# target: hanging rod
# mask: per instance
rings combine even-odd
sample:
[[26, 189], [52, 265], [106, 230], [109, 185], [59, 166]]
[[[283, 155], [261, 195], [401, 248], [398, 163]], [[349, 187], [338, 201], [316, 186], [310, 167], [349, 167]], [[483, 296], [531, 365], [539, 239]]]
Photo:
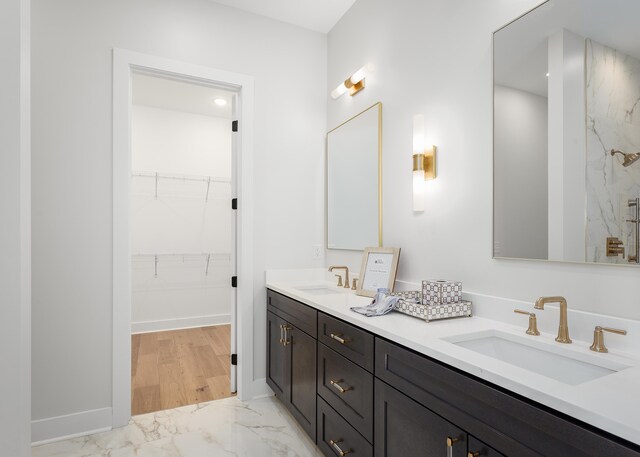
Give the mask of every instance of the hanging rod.
[[205, 253], [202, 252], [198, 253], [176, 253], [154, 254], [150, 254], [136, 253], [132, 254], [132, 257], [139, 258], [151, 258], [158, 257], [159, 259], [175, 257], [177, 258], [196, 257], [202, 257], [206, 259], [207, 257], [214, 258], [226, 257], [230, 257], [231, 253]]
[[213, 182], [228, 183], [232, 182], [230, 178], [218, 177], [211, 176], [191, 175], [167, 174], [159, 173], [155, 172], [133, 171], [131, 174], [132, 177], [138, 177], [160, 179], [167, 179], [183, 181], [203, 182], [208, 183]]
[[231, 253], [187, 253], [177, 254], [133, 254], [132, 257], [138, 259], [147, 258], [154, 262], [154, 277], [158, 278], [158, 265], [161, 259], [174, 258], [178, 259], [182, 258], [182, 262], [185, 262], [187, 257], [201, 257], [206, 261], [205, 272], [205, 276], [208, 276], [210, 263], [212, 258], [217, 259], [224, 258], [222, 259], [231, 261]]

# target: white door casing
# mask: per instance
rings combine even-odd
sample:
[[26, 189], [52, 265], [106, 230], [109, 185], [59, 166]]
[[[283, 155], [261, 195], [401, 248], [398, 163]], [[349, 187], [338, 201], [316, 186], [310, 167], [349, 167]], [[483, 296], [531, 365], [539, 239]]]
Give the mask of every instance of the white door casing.
[[131, 72], [141, 72], [199, 84], [204, 84], [219, 87], [236, 92], [234, 111], [240, 125], [238, 133], [234, 134], [234, 195], [238, 198], [239, 208], [235, 215], [235, 243], [236, 247], [235, 270], [238, 277], [238, 287], [232, 291], [236, 298], [236, 308], [232, 313], [235, 341], [232, 334], [232, 343], [238, 355], [237, 378], [238, 397], [244, 401], [264, 392], [254, 384], [253, 361], [253, 179], [253, 110], [254, 86], [253, 77], [202, 66], [115, 48], [113, 54], [113, 319], [113, 361], [112, 424], [113, 428], [128, 425], [131, 415], [131, 263], [129, 202], [131, 169]]

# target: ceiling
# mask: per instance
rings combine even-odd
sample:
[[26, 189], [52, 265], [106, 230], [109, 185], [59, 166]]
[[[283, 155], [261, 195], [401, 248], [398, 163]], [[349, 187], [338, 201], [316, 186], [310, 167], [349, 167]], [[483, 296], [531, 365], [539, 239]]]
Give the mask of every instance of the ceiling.
[[[198, 84], [190, 83], [141, 74], [134, 73], [132, 80], [132, 101], [134, 105], [148, 106], [197, 114], [232, 119], [232, 109], [233, 93], [220, 89]], [[228, 103], [223, 107], [213, 104], [212, 99], [222, 98]]]
[[249, 12], [292, 24], [308, 29], [324, 33], [328, 33], [339, 20], [353, 4], [356, 0], [212, 0], [217, 3], [236, 8]]

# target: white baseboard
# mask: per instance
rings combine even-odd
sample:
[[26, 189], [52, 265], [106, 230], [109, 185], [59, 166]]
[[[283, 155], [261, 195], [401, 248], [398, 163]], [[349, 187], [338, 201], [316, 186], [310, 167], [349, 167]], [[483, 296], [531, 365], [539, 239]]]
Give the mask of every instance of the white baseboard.
[[266, 378], [262, 378], [260, 379], [254, 380], [252, 387], [252, 398], [255, 399], [266, 397], [275, 395], [271, 389], [266, 382]]
[[37, 420], [32, 421], [32, 446], [36, 446], [58, 441], [110, 430], [112, 429], [112, 407], [103, 408], [92, 410], [61, 416]]
[[193, 328], [228, 324], [232, 321], [230, 314], [220, 314], [218, 315], [199, 316], [193, 317], [172, 319], [151, 321], [132, 322], [132, 334], [146, 333], [153, 332]]

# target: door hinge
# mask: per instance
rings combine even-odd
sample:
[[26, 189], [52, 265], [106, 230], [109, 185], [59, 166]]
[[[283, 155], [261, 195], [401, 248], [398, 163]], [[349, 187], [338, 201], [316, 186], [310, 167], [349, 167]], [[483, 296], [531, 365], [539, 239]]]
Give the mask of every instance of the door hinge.
[[231, 354], [231, 365], [236, 366], [237, 366], [237, 362], [238, 358], [237, 354]]
[[238, 208], [238, 199], [236, 198], [232, 198], [231, 205], [231, 206], [233, 210], [237, 210]]
[[231, 281], [231, 283], [232, 287], [237, 288], [237, 284], [238, 280], [237, 276], [232, 276]]
[[233, 122], [232, 120], [232, 132], [238, 132], [238, 120], [234, 120]]

